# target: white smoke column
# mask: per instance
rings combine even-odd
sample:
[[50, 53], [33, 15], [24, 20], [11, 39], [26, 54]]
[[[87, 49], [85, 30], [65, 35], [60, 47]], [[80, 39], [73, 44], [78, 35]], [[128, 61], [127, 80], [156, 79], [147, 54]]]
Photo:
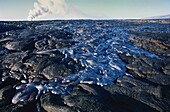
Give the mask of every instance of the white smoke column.
[[66, 0], [38, 0], [38, 1], [34, 3], [34, 9], [29, 11], [29, 15], [27, 19], [30, 20], [38, 19], [42, 17], [47, 15], [48, 14], [54, 14], [54, 13], [62, 16], [65, 17], [69, 18], [73, 17], [82, 18], [80, 17], [85, 17], [85, 15], [72, 7], [68, 5], [65, 1]]

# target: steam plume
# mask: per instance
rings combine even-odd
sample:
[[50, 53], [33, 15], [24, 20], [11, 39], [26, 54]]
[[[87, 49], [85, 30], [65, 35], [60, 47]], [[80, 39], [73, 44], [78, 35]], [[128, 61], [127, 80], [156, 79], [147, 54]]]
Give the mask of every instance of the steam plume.
[[38, 1], [34, 3], [34, 9], [30, 10], [29, 13], [28, 20], [31, 20], [38, 19], [49, 14], [57, 14], [63, 17], [69, 18], [73, 17], [74, 18], [82, 18], [86, 17], [84, 13], [83, 15], [83, 13], [79, 11], [67, 4], [65, 0], [38, 0]]

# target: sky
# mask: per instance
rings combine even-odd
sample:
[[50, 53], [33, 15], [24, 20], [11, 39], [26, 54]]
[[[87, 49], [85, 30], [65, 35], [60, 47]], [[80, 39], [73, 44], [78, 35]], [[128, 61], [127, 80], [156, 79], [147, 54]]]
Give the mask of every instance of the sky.
[[101, 19], [116, 19], [137, 18], [143, 18], [155, 16], [164, 15], [170, 14], [170, 0], [38, 0], [26, 0], [0, 0], [0, 20], [29, 20], [50, 19]]

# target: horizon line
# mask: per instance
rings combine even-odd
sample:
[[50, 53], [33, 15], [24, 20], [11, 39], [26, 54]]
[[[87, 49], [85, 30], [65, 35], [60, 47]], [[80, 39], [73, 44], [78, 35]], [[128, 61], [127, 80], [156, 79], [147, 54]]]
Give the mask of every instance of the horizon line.
[[34, 21], [42, 21], [55, 20], [126, 20], [135, 19], [133, 20], [137, 19], [135, 20], [146, 19], [144, 18], [52, 18], [48, 19], [37, 19], [33, 20], [21, 19], [0, 19], [0, 21], [31, 21], [29, 22]]

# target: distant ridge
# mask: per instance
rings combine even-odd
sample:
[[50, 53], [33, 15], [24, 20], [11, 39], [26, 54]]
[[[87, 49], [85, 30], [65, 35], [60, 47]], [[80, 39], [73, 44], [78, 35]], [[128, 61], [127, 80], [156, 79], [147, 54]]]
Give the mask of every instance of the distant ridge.
[[145, 19], [170, 19], [170, 14], [166, 15], [156, 16], [144, 18]]

